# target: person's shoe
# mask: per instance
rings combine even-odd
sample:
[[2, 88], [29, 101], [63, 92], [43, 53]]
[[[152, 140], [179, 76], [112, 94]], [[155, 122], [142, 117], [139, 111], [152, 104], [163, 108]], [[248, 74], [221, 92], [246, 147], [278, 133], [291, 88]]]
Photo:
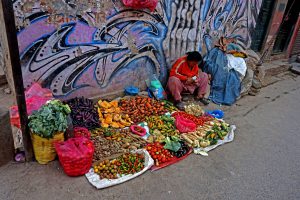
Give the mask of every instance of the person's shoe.
[[185, 110], [184, 105], [184, 103], [183, 102], [179, 102], [175, 104], [177, 105], [176, 106], [179, 110], [184, 111]]
[[204, 98], [199, 98], [198, 100], [205, 105], [208, 105], [209, 104], [209, 100]]

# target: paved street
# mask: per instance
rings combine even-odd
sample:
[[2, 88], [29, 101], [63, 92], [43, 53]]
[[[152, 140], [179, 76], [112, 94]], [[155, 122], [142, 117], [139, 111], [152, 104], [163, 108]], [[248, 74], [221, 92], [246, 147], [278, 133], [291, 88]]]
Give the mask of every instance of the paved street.
[[179, 163], [164, 169], [154, 172], [148, 172], [140, 177], [121, 185], [103, 190], [96, 190], [87, 181], [85, 177], [71, 178], [65, 176], [57, 161], [45, 166], [36, 163], [18, 164], [10, 164], [0, 168], [0, 199], [29, 199], [33, 200], [62, 199], [144, 199], [176, 199], [180, 200], [197, 199], [222, 199], [245, 200], [265, 199], [292, 200], [300, 199], [300, 107], [300, 77], [282, 81], [263, 89], [261, 93], [255, 97], [249, 96], [238, 101], [236, 105], [229, 108], [225, 108], [227, 121], [237, 126], [236, 137], [233, 142], [220, 147], [210, 152], [208, 157], [193, 155]]

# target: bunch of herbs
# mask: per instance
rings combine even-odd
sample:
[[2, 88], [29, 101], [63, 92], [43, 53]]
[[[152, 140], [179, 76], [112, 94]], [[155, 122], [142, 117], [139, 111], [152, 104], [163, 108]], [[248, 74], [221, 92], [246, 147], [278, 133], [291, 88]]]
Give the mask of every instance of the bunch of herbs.
[[64, 105], [61, 101], [57, 100], [51, 100], [46, 104], [42, 106], [39, 110], [35, 112], [30, 116], [29, 117], [29, 129], [30, 127], [32, 133], [44, 138], [53, 138], [54, 135], [61, 132], [65, 132], [67, 128], [67, 117], [68, 115], [71, 111], [69, 106], [68, 105]]

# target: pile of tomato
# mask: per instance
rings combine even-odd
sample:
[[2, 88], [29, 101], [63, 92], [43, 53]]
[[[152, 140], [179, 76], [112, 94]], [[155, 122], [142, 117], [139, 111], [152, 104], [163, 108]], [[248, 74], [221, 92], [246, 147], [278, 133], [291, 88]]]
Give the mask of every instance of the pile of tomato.
[[192, 121], [199, 126], [202, 126], [206, 123], [204, 122], [210, 121], [214, 118], [213, 117], [208, 115], [205, 115], [198, 117], [195, 116], [187, 113], [185, 112], [176, 112], [172, 114], [172, 117], [181, 116], [186, 119], [188, 119]]
[[151, 156], [155, 161], [155, 165], [158, 166], [163, 163], [171, 161], [173, 157], [170, 152], [166, 149], [164, 149], [163, 145], [162, 145], [158, 142], [154, 142], [156, 143], [148, 144], [146, 147], [147, 150]]

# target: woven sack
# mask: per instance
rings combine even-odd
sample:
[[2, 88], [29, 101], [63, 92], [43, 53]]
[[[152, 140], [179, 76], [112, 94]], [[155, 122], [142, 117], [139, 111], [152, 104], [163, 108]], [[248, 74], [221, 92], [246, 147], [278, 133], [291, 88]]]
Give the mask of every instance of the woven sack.
[[56, 156], [56, 152], [54, 146], [54, 142], [64, 141], [64, 133], [59, 133], [54, 135], [54, 137], [49, 139], [47, 138], [43, 138], [36, 134], [32, 133], [31, 136], [33, 147], [34, 154], [36, 159], [38, 163], [42, 164], [46, 164], [49, 162], [54, 160]]

